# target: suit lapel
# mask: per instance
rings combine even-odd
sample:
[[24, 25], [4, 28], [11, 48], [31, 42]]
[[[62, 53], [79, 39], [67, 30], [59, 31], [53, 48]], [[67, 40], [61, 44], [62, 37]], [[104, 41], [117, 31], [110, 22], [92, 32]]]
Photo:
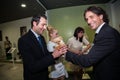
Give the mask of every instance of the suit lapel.
[[100, 30], [99, 33], [95, 34], [93, 43], [95, 44], [98, 38], [104, 35], [104, 33], [105, 31], [106, 33], [105, 28], [109, 26], [106, 24], [104, 24]]
[[99, 34], [95, 33], [94, 38], [93, 44], [94, 43], [96, 42], [96, 36]]
[[29, 30], [29, 33], [32, 40], [35, 45], [45, 54], [47, 51], [46, 42], [45, 44], [44, 38], [41, 34], [41, 39], [44, 50], [42, 48], [34, 34], [33, 34], [31, 30]]
[[34, 34], [33, 34], [31, 30], [28, 31], [30, 32], [28, 32], [30, 37], [31, 37], [32, 42], [39, 48], [41, 49], [41, 46], [40, 46], [38, 41]]

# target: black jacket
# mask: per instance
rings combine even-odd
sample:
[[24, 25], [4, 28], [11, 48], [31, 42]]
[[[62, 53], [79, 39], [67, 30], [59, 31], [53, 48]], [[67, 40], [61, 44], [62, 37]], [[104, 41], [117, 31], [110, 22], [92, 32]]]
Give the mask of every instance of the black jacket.
[[44, 47], [44, 52], [42, 49], [34, 34], [33, 34], [31, 30], [30, 29], [28, 33], [27, 33], [18, 40], [18, 47], [19, 51], [23, 58], [24, 75], [24, 80], [49, 80], [48, 77], [48, 66], [49, 66], [55, 63], [52, 55], [48, 52], [45, 41], [43, 37], [44, 36], [41, 36], [43, 45]]
[[93, 66], [94, 79], [97, 80], [116, 80], [120, 79], [119, 77], [120, 75], [120, 61], [119, 63], [120, 57], [120, 36], [119, 32], [114, 29], [108, 25], [106, 24], [104, 24], [100, 31], [96, 36], [94, 40], [94, 44], [93, 46], [87, 55], [81, 55], [79, 56], [70, 52], [69, 51], [66, 55], [66, 58], [67, 60], [84, 67]]

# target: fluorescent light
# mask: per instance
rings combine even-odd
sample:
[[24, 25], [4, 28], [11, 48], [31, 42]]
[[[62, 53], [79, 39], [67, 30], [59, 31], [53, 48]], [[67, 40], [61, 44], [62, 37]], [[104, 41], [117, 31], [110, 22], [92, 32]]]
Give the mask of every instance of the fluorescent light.
[[23, 4], [22, 2], [21, 7], [26, 7], [26, 4]]

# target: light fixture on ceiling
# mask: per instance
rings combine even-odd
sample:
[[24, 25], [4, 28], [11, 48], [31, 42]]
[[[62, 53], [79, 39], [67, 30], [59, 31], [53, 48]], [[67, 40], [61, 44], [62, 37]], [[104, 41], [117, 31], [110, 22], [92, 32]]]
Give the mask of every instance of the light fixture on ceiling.
[[22, 7], [26, 7], [26, 4], [22, 3], [21, 6]]

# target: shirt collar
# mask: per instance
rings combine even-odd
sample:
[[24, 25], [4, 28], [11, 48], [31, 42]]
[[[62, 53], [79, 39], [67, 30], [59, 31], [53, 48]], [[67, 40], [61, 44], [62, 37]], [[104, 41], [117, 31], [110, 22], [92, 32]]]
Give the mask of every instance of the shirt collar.
[[31, 30], [35, 36], [37, 38], [40, 36], [36, 33], [31, 29]]
[[103, 23], [99, 26], [95, 32], [95, 33], [99, 33], [99, 32], [104, 24], [105, 24], [105, 22]]

